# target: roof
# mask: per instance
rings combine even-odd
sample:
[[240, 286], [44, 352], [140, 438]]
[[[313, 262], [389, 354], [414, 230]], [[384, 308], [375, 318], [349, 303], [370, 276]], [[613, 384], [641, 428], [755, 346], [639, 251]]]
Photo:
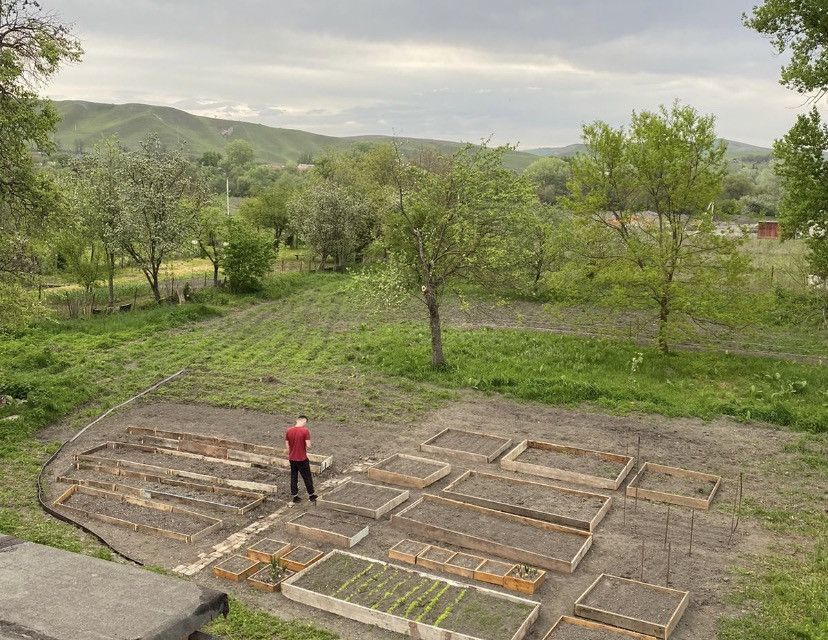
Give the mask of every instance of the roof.
[[187, 581], [158, 574], [133, 566], [102, 560], [0, 535], [0, 640], [180, 640], [194, 633], [211, 620], [228, 611], [228, 595]]

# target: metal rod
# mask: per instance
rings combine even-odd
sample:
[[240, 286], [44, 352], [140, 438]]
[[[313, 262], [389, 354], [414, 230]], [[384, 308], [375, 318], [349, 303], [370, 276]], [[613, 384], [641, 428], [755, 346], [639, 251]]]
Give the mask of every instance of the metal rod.
[[689, 551], [688, 556], [692, 556], [693, 535], [694, 527], [694, 523], [695, 509], [692, 509], [691, 512], [690, 536]]
[[644, 582], [643, 581], [643, 579], [644, 573], [643, 575], [644, 567], [644, 553], [645, 549], [644, 544], [645, 544], [643, 538], [642, 541], [641, 553], [640, 566], [640, 581]]
[[668, 535], [670, 515], [670, 505], [668, 505], [667, 508], [664, 539], [664, 546], [665, 548], [668, 544]]
[[667, 565], [666, 586], [670, 587], [669, 586], [670, 576], [671, 552], [671, 543], [668, 543], [667, 560]]

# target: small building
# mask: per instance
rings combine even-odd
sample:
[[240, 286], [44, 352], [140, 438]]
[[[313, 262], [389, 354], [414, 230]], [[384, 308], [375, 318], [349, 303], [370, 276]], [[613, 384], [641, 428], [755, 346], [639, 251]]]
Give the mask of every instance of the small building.
[[778, 221], [772, 221], [760, 221], [757, 225], [757, 239], [779, 239], [780, 235], [780, 229]]

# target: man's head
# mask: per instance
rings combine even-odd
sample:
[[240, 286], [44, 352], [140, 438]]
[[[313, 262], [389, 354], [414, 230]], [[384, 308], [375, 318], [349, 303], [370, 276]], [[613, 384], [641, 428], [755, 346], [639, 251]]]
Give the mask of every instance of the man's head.
[[305, 426], [307, 423], [308, 419], [306, 415], [299, 415], [296, 420], [296, 426], [300, 426], [301, 427]]

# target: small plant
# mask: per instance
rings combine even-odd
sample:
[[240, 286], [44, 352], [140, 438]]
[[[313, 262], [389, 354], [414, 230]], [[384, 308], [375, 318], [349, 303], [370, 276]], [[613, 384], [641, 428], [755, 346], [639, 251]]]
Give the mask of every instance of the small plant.
[[285, 576], [285, 569], [278, 562], [277, 558], [271, 558], [269, 565], [269, 574], [271, 582], [275, 584], [276, 583], [281, 581]]
[[424, 608], [422, 612], [419, 614], [415, 620], [418, 622], [425, 618], [445, 593], [449, 589], [451, 585], [446, 583], [443, 587], [428, 603]]
[[435, 621], [434, 624], [435, 627], [440, 627], [441, 623], [447, 619], [451, 614], [455, 607], [462, 601], [466, 594], [467, 590], [463, 589], [458, 595], [455, 599], [438, 617]]
[[636, 353], [631, 360], [631, 373], [636, 374], [639, 370], [639, 369], [643, 362], [644, 357], [642, 352], [636, 352]]
[[531, 566], [525, 564], [521, 564], [516, 567], [515, 573], [516, 577], [526, 580], [533, 580], [537, 577], [539, 573], [537, 569]]

